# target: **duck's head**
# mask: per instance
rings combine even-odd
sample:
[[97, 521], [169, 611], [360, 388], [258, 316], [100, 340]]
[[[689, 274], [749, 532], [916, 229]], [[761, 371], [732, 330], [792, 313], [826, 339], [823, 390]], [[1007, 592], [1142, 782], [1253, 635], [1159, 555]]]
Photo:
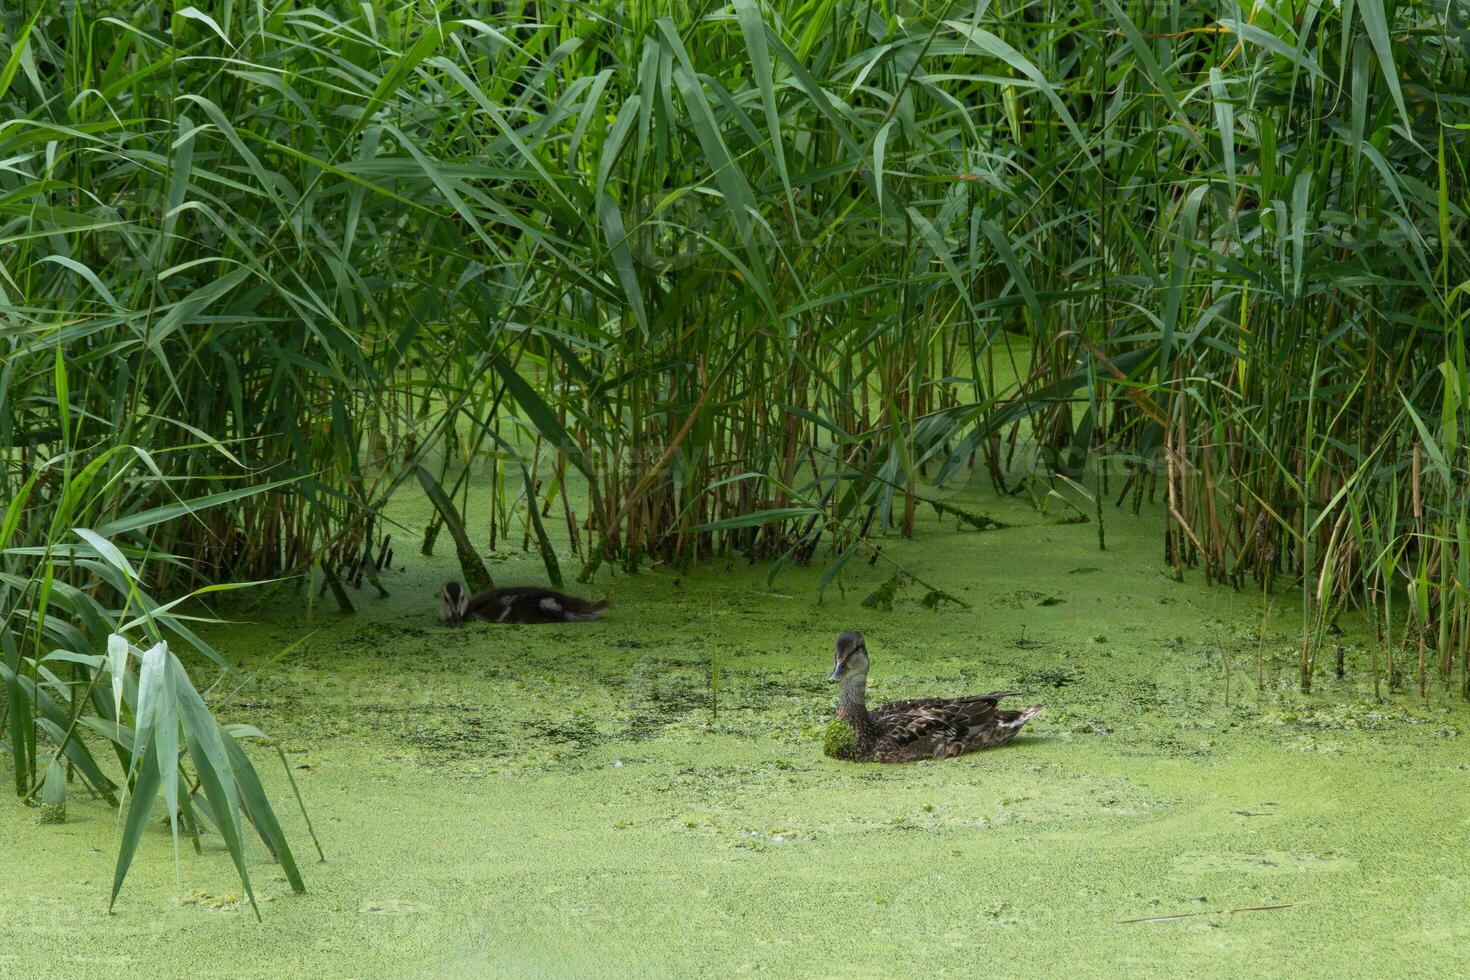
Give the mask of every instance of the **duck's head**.
[[441, 592], [441, 601], [439, 615], [441, 621], [453, 626], [458, 626], [462, 624], [469, 604], [469, 598], [462, 584], [457, 581], [452, 581], [445, 584]]
[[837, 638], [834, 654], [834, 666], [828, 680], [834, 683], [839, 682], [850, 676], [855, 677], [862, 676], [867, 673], [869, 662], [863, 635], [857, 631], [846, 631]]

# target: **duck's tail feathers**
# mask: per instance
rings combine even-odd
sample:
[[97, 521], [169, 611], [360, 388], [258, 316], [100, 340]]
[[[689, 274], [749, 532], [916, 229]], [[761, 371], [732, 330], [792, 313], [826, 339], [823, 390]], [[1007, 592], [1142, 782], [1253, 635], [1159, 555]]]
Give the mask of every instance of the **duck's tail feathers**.
[[998, 711], [994, 727], [985, 740], [987, 745], [996, 746], [1008, 743], [1018, 735], [1025, 724], [1041, 712], [1042, 706], [1037, 705], [1014, 711]]
[[605, 599], [593, 602], [570, 596], [564, 596], [562, 600], [562, 617], [568, 621], [590, 621], [597, 620], [606, 611], [610, 604], [609, 600]]
[[1011, 733], [1012, 737], [1020, 731], [1023, 726], [1042, 711], [1042, 705], [1035, 705], [1012, 712], [1000, 712], [1002, 718], [1000, 724]]

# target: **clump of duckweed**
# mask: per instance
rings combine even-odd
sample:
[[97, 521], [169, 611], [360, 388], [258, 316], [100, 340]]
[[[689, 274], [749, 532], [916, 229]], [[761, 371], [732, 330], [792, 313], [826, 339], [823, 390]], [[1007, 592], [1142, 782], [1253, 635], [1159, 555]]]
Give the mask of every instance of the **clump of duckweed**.
[[[182, 896], [179, 900], [180, 906], [194, 906], [211, 911], [229, 911], [237, 909], [240, 905], [241, 897], [238, 893], [233, 892], [222, 894], [217, 894], [204, 891], [199, 891]], [[368, 911], [377, 911], [377, 908], [369, 908]]]
[[937, 610], [942, 603], [949, 602], [964, 608], [968, 608], [968, 604], [947, 592], [936, 589], [930, 589], [920, 601], [921, 607], [931, 610]]
[[824, 755], [836, 759], [850, 759], [855, 757], [857, 746], [856, 734], [851, 726], [845, 721], [839, 718], [833, 718], [824, 729], [822, 737]]
[[862, 600], [861, 605], [866, 608], [884, 611], [892, 611], [895, 599], [899, 590], [906, 582], [903, 572], [895, 572], [881, 585]]
[[987, 600], [993, 608], [1018, 610], [1029, 606], [1041, 604], [1041, 601], [1048, 598], [1047, 594], [1033, 589], [1014, 589], [993, 595]]
[[1265, 723], [1326, 731], [1385, 731], [1404, 725], [1417, 725], [1426, 720], [1403, 708], [1364, 701], [1320, 706], [1300, 704], [1265, 713], [1262, 718]]

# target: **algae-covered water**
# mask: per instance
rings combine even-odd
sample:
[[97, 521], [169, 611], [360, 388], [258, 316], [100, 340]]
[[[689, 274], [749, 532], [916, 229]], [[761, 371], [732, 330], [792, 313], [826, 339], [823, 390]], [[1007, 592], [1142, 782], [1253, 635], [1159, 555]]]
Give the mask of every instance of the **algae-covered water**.
[[[1010, 527], [978, 532], [926, 515], [912, 540], [887, 540], [884, 553], [968, 604], [925, 608], [922, 585], [899, 590], [891, 612], [860, 604], [892, 569], [855, 563], [818, 604], [819, 567], [784, 571], [769, 588], [765, 568], [722, 562], [682, 574], [664, 568], [602, 578], [581, 592], [612, 596], [613, 612], [596, 625], [443, 628], [433, 619], [437, 584], [457, 574], [452, 555], [418, 556], [424, 505], [404, 500], [390, 600], [361, 599], [355, 617], [320, 610], [308, 625], [293, 595], [229, 613], [242, 621], [210, 633], [225, 654], [260, 679], [224, 713], [275, 734], [288, 751], [329, 860], [318, 865], [277, 763], [256, 753], [304, 865], [309, 893], [294, 897], [257, 842], [251, 856], [265, 922], [250, 915], [219, 841], [183, 858], [177, 883], [166, 828], [150, 831], [113, 915], [105, 913], [116, 843], [114, 811], [74, 798], [64, 826], [38, 826], [33, 810], [0, 807], [8, 866], [0, 881], [0, 973], [11, 976], [92, 975], [326, 976], [1125, 975], [1403, 976], [1460, 972], [1470, 950], [1469, 711], [1442, 692], [1372, 701], [1366, 648], [1351, 629], [1339, 637], [1346, 678], [1324, 675], [1310, 697], [1293, 690], [1295, 598], [1280, 596], [1263, 642], [1260, 597], [1170, 579], [1158, 561], [1159, 519], [1109, 510], [1105, 555], [1092, 524], [1059, 524], [1018, 501], [973, 500]], [[824, 681], [837, 632], [863, 629], [873, 658], [870, 698], [1021, 688], [1047, 709], [1012, 746], [947, 762], [867, 767], [824, 759], [819, 742], [834, 694]], [[545, 581], [538, 559], [516, 554], [496, 560], [497, 582]], [[1257, 655], [1264, 652], [1265, 692], [1256, 691]]]

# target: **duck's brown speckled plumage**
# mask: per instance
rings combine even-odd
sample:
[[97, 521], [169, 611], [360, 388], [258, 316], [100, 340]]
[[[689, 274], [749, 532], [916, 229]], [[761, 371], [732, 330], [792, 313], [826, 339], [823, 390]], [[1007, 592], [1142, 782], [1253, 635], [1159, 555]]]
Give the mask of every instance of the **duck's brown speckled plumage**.
[[466, 620], [473, 619], [512, 624], [529, 624], [597, 620], [608, 607], [607, 600], [592, 602], [542, 587], [509, 587], [493, 588], [470, 596], [460, 582], [449, 582], [441, 592], [440, 620], [451, 625], [459, 625]]
[[951, 758], [969, 752], [1002, 745], [1012, 740], [1025, 724], [1041, 710], [1039, 705], [1016, 711], [999, 709], [998, 701], [1021, 692], [1005, 691], [953, 698], [926, 698], [889, 702], [869, 710], [866, 705], [866, 677], [869, 664], [863, 636], [851, 630], [838, 637], [831, 680], [842, 684], [836, 715], [852, 727], [855, 738], [839, 755], [856, 761], [897, 762]]

